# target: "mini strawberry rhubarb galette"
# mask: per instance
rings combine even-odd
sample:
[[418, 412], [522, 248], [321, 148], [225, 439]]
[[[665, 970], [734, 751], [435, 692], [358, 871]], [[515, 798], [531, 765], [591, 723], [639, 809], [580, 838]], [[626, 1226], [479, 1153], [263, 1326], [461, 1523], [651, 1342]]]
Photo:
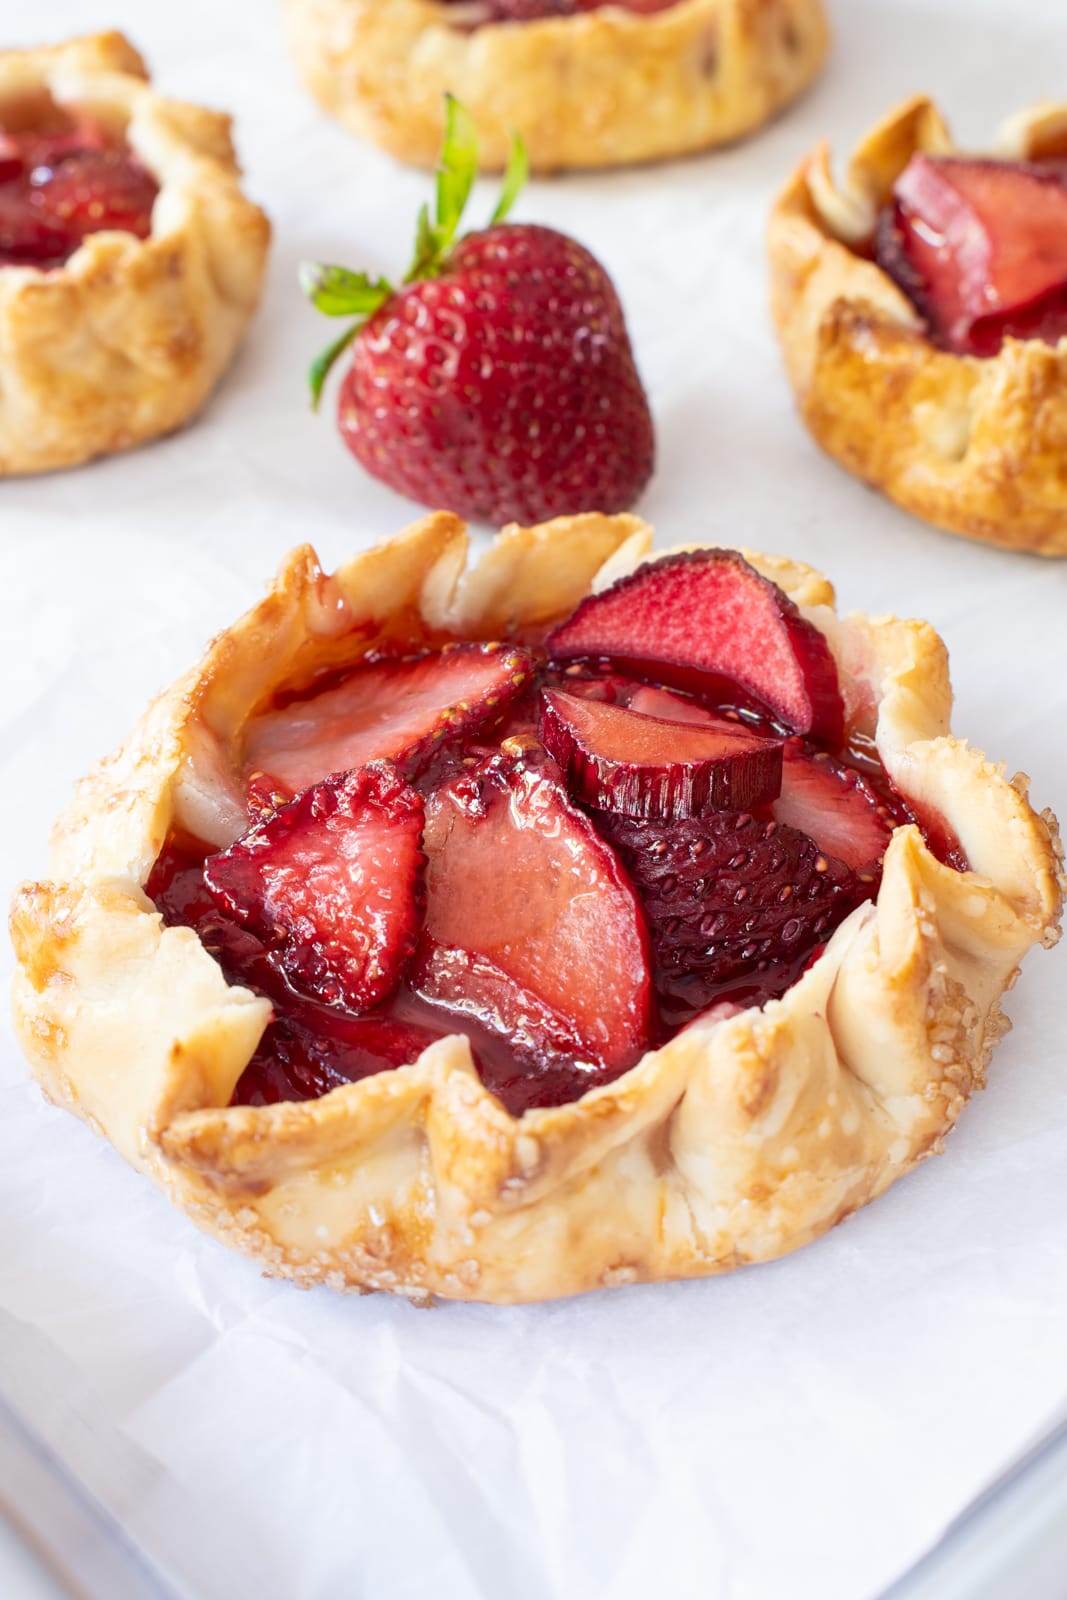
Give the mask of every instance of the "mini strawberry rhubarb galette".
[[307, 548], [293, 552], [269, 596], [213, 643], [202, 663], [156, 702], [124, 748], [86, 779], [55, 833], [51, 880], [23, 886], [13, 908], [17, 1027], [46, 1093], [88, 1119], [205, 1226], [296, 1281], [502, 1301], [532, 1300], [638, 1280], [709, 1274], [783, 1253], [826, 1230], [941, 1145], [1006, 1026], [997, 1002], [1029, 946], [1054, 941], [1063, 885], [1053, 816], [1032, 811], [1025, 788], [948, 734], [949, 693], [943, 646], [924, 623], [835, 616], [829, 584], [794, 562], [710, 547], [649, 557], [650, 532], [634, 518], [589, 516], [505, 531], [476, 568], [464, 573], [465, 531], [455, 517], [437, 513], [327, 578]]
[[290, 48], [302, 79], [327, 112], [405, 161], [431, 166], [440, 141], [442, 97], [449, 92], [467, 104], [478, 126], [487, 166], [504, 168], [512, 135], [522, 135], [536, 171], [615, 166], [685, 154], [741, 138], [762, 126], [809, 85], [822, 65], [829, 38], [822, 0], [621, 0], [284, 0]]
[[0, 476], [69, 466], [143, 442], [181, 426], [200, 408], [230, 361], [259, 296], [269, 232], [264, 215], [240, 193], [227, 117], [155, 95], [137, 51], [116, 33], [37, 50], [0, 52]]
[[1044, 105], [1019, 116], [1004, 127], [996, 154], [978, 156], [958, 152], [934, 104], [920, 97], [899, 107], [863, 141], [837, 186], [823, 145], [803, 163], [774, 206], [769, 237], [774, 312], [789, 374], [805, 422], [823, 448], [853, 472], [923, 519], [969, 537], [1049, 555], [1067, 555], [1067, 108]]

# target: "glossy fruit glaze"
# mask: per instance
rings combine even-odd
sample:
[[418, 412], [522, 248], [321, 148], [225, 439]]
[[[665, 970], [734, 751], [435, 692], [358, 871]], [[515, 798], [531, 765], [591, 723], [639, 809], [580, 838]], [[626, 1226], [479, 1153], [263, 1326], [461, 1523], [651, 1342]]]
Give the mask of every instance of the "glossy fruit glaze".
[[125, 146], [110, 138], [99, 125], [87, 118], [66, 117], [52, 111], [45, 127], [6, 128], [0, 118], [0, 266], [28, 266], [44, 270], [61, 266], [89, 234], [111, 228], [146, 239], [151, 229], [151, 212], [159, 188], [150, 174]]
[[[628, 675], [604, 660], [551, 663], [526, 650], [513, 697], [494, 720], [467, 710], [461, 736], [431, 753], [424, 739], [409, 777], [431, 816], [443, 793], [464, 813], [476, 845], [485, 806], [484, 763], [509, 740], [504, 772], [534, 784], [558, 770], [535, 739], [545, 686], [658, 716], [731, 723], [751, 737], [773, 740], [784, 749], [787, 785], [780, 800], [747, 813], [677, 821], [623, 819], [589, 809], [594, 834], [616, 854], [620, 879], [634, 884], [651, 932], [650, 982], [634, 1003], [649, 1006], [643, 1032], [616, 1033], [612, 1050], [589, 1050], [542, 1025], [523, 990], [478, 957], [441, 959], [439, 940], [454, 941], [446, 910], [423, 935], [414, 962], [386, 1000], [357, 1015], [330, 989], [335, 1003], [324, 1004], [291, 986], [292, 971], [263, 938], [265, 924], [249, 930], [227, 915], [205, 884], [205, 845], [174, 835], [160, 855], [146, 888], [168, 924], [193, 926], [228, 978], [270, 998], [275, 1016], [233, 1094], [234, 1104], [315, 1098], [334, 1087], [411, 1061], [433, 1040], [458, 1031], [467, 1034], [481, 1079], [515, 1115], [530, 1107], [563, 1104], [612, 1079], [713, 1006], [744, 1007], [781, 995], [819, 955], [834, 928], [858, 903], [878, 892], [880, 854], [893, 826], [918, 819], [887, 777], [870, 742], [831, 750], [791, 733], [755, 703], [713, 703]], [[816, 816], [824, 791], [858, 812], [859, 828], [829, 836], [847, 860], [826, 853], [799, 828], [776, 819], [776, 807], [798, 825]], [[504, 886], [513, 865], [513, 839], [492, 839], [490, 870], [500, 874], [502, 918], [510, 926], [521, 913], [521, 898], [537, 888], [521, 881], [510, 906]], [[328, 748], [334, 752], [337, 695], [347, 680], [334, 674], [296, 700], [290, 694], [278, 703], [291, 711], [327, 705]], [[452, 920], [478, 919], [477, 905], [497, 902], [461, 877]], [[935, 852], [958, 869], [966, 867], [958, 846], [942, 827], [924, 828]], [[641, 957], [630, 941], [611, 953], [611, 969]], [[249, 777], [251, 810], [262, 808], [262, 777]], [[563, 824], [579, 831], [589, 825], [575, 806]], [[503, 824], [516, 799], [511, 793], [493, 813]], [[474, 682], [474, 662], [449, 667]], [[401, 669], [386, 661], [387, 681], [395, 687]], [[604, 877], [601, 855], [599, 893], [617, 892]], [[421, 691], [422, 661], [410, 681]], [[803, 781], [788, 788], [791, 770]]]
[[478, 27], [487, 23], [539, 21], [550, 18], [569, 17], [605, 8], [608, 4], [618, 9], [641, 15], [649, 15], [666, 10], [679, 3], [679, 0], [444, 0], [456, 10], [457, 17], [464, 26]]

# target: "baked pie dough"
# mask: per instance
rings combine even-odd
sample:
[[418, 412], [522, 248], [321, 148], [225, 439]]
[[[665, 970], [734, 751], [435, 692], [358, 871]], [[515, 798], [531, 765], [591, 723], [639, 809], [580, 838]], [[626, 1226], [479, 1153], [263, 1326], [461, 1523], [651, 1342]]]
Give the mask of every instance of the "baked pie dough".
[[18, 1033], [47, 1096], [85, 1118], [204, 1228], [256, 1258], [267, 1272], [299, 1282], [501, 1302], [532, 1301], [636, 1281], [702, 1276], [778, 1256], [818, 1236], [941, 1147], [1008, 1024], [998, 1004], [1030, 946], [1056, 942], [1064, 882], [1055, 818], [1030, 808], [1025, 776], [1011, 778], [949, 732], [950, 692], [944, 646], [925, 622], [835, 615], [832, 586], [815, 571], [784, 558], [748, 555], [827, 637], [838, 666], [849, 731], [871, 734], [896, 788], [954, 829], [973, 869], [963, 874], [937, 861], [914, 824], [894, 831], [877, 900], [858, 906], [784, 998], [723, 1020], [701, 1019], [616, 1080], [572, 1103], [512, 1116], [482, 1086], [463, 1035], [437, 1041], [416, 1061], [301, 1103], [230, 1107], [229, 1100], [270, 1016], [269, 1003], [227, 982], [190, 927], [164, 927], [142, 886], [172, 828], [224, 845], [246, 828], [238, 746], [249, 717], [280, 688], [360, 657], [387, 638], [408, 647], [448, 638], [497, 638], [544, 625], [649, 558], [652, 531], [636, 518], [587, 516], [505, 531], [472, 569], [463, 524], [439, 512], [326, 577], [309, 546], [290, 554], [266, 598], [212, 642], [200, 664], [156, 700], [124, 746], [83, 781], [55, 829], [49, 877], [18, 890], [10, 922], [19, 962], [14, 999]]
[[[831, 172], [828, 146], [822, 144], [802, 162], [773, 207], [768, 234], [773, 312], [790, 380], [803, 418], [819, 445], [846, 468], [928, 523], [975, 539], [1050, 556], [1067, 554], [1067, 344], [1008, 338], [997, 355], [980, 359], [939, 350], [930, 340], [916, 307], [864, 251], [881, 208], [913, 154], [950, 155], [955, 149], [945, 122], [931, 100], [919, 96], [898, 107], [860, 143], [839, 183]], [[1018, 115], [1003, 126], [994, 155], [1003, 160], [1040, 161], [1067, 155], [1067, 107], [1045, 104]]]
[[762, 126], [810, 84], [826, 56], [828, 32], [822, 0], [684, 0], [646, 16], [610, 5], [572, 16], [464, 27], [461, 16], [477, 8], [431, 0], [284, 0], [288, 39], [299, 73], [318, 102], [340, 121], [405, 161], [432, 167], [440, 148], [443, 94], [450, 92], [464, 104], [477, 124], [483, 167], [503, 168], [513, 132], [521, 133], [536, 171], [614, 166], [685, 154], [738, 139]]
[[125, 449], [180, 427], [200, 409], [230, 362], [260, 296], [270, 228], [264, 214], [241, 194], [227, 116], [156, 95], [138, 53], [120, 34], [110, 32], [43, 49], [0, 52], [0, 127], [6, 110], [47, 98], [56, 106], [89, 113], [107, 131], [121, 136], [159, 184], [149, 239], [113, 230], [91, 233], [62, 266], [43, 271], [31, 266], [0, 265], [0, 476], [66, 467]]

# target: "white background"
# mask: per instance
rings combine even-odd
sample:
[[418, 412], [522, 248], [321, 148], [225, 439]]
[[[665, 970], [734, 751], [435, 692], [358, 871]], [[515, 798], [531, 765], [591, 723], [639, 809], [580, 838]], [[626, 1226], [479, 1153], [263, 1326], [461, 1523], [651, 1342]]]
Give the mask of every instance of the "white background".
[[[299, 1295], [205, 1240], [85, 1128], [41, 1103], [8, 1032], [0, 1040], [0, 1382], [150, 1552], [199, 1595], [479, 1600], [670, 1595], [680, 1600], [861, 1600], [901, 1571], [1067, 1398], [1064, 956], [1036, 951], [1009, 1003], [1016, 1025], [946, 1152], [820, 1244], [782, 1262], [703, 1284], [619, 1291], [546, 1307], [414, 1309], [387, 1299]], [[367, 478], [304, 402], [303, 367], [332, 329], [303, 305], [295, 281], [299, 260], [315, 255], [391, 272], [404, 262], [425, 182], [329, 125], [298, 89], [283, 54], [275, 8], [261, 0], [52, 0], [46, 8], [0, 0], [0, 35], [16, 43], [121, 24], [146, 53], [163, 90], [233, 110], [250, 192], [268, 207], [277, 229], [269, 293], [240, 361], [205, 417], [185, 435], [87, 470], [0, 486], [0, 884], [44, 869], [46, 827], [76, 776], [123, 735], [146, 701], [258, 592], [287, 546], [311, 539], [327, 564], [405, 524], [416, 510]], [[840, 149], [906, 92], [933, 89], [962, 138], [980, 142], [1003, 115], [1044, 96], [1067, 97], [1067, 33], [1060, 0], [837, 0], [837, 52], [813, 95], [761, 138], [735, 151], [644, 172], [532, 184], [516, 215], [570, 229], [610, 265], [623, 299], [659, 426], [659, 473], [641, 508], [664, 538], [738, 542], [802, 557], [830, 573], [845, 606], [928, 616], [950, 642], [959, 731], [1032, 778], [1037, 802], [1067, 805], [1067, 567], [972, 546], [913, 523], [821, 458], [794, 418], [766, 317], [762, 235], [769, 197], [802, 152], [824, 134]]]

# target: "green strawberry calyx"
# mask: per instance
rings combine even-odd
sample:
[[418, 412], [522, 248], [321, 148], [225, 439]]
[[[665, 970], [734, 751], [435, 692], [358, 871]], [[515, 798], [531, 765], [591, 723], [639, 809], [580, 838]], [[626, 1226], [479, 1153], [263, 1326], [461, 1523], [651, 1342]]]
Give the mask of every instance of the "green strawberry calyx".
[[[478, 171], [478, 150], [475, 126], [467, 110], [452, 96], [447, 94], [444, 140], [437, 170], [433, 215], [427, 203], [420, 208], [413, 261], [403, 280], [404, 285], [437, 277], [445, 272]], [[309, 301], [326, 316], [355, 319], [312, 363], [307, 374], [313, 408], [317, 408], [329, 371], [369, 318], [397, 292], [390, 280], [326, 263], [304, 262], [299, 269], [300, 284]], [[489, 226], [505, 222], [527, 179], [528, 155], [522, 138], [514, 135], [500, 195]]]

